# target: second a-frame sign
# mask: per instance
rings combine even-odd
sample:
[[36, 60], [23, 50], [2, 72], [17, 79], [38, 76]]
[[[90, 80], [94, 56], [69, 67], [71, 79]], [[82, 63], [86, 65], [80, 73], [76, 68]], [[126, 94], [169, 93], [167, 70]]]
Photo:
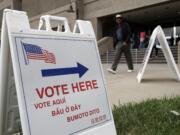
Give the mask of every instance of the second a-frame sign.
[[179, 82], [180, 80], [180, 74], [178, 68], [176, 64], [173, 56], [167, 41], [165, 37], [165, 35], [161, 27], [162, 26], [157, 26], [154, 30], [150, 38], [148, 47], [145, 54], [142, 64], [138, 73], [137, 78], [139, 83], [141, 82], [146, 68], [154, 45], [156, 39], [156, 37], [159, 42], [161, 47], [161, 48], [166, 60], [168, 65], [170, 69], [174, 74]]
[[[5, 10], [3, 16], [2, 35], [1, 39], [0, 72], [0, 135], [9, 135], [19, 131], [18, 130], [22, 125], [22, 133], [25, 135], [116, 135], [116, 132], [110, 104], [108, 99], [106, 83], [104, 77], [98, 50], [95, 35], [91, 23], [88, 21], [84, 21], [80, 20], [76, 22], [74, 32], [71, 32], [66, 18], [62, 17], [49, 16], [45, 16], [41, 18], [39, 30], [31, 29], [30, 27], [28, 18], [25, 12], [10, 10]], [[51, 27], [51, 21], [59, 27], [57, 31], [53, 31], [54, 26]], [[41, 30], [43, 24], [48, 29]], [[62, 23], [65, 30], [59, 31], [61, 29]]]

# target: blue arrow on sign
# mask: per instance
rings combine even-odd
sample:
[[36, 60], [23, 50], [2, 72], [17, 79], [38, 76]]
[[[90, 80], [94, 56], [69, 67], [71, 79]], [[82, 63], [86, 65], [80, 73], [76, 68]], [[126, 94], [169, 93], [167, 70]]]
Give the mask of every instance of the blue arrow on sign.
[[50, 69], [42, 69], [41, 72], [43, 77], [55, 76], [66, 75], [75, 74], [79, 74], [79, 78], [81, 78], [88, 70], [88, 68], [77, 62], [77, 67], [60, 68]]

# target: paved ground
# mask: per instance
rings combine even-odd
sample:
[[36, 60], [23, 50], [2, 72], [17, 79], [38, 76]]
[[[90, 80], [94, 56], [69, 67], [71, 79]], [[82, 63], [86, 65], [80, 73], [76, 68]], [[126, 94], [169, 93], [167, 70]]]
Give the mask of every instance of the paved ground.
[[167, 65], [168, 64], [148, 64], [142, 83], [138, 83], [136, 78], [138, 71], [140, 65], [135, 65], [135, 71], [132, 73], [127, 73], [127, 66], [124, 64], [120, 64], [118, 68], [118, 73], [114, 75], [107, 72], [106, 69], [111, 66], [108, 64], [103, 64], [104, 71], [107, 83], [109, 96], [112, 104], [117, 104], [121, 103], [122, 104], [130, 102], [139, 102], [143, 100], [145, 100], [149, 98], [161, 98], [165, 96], [169, 97], [176, 96], [180, 96], [180, 82], [177, 81], [175, 76], [174, 75], [169, 69]]

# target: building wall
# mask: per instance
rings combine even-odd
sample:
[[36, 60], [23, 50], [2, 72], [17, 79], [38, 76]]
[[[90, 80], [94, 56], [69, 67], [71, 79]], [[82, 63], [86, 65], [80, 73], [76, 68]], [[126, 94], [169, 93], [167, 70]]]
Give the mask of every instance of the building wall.
[[[136, 9], [157, 4], [164, 3], [162, 2], [167, 2], [170, 0], [149, 0], [147, 1], [141, 0], [94, 0], [83, 0], [83, 17], [80, 17], [86, 20], [91, 20], [96, 34], [98, 39], [101, 38], [101, 29], [102, 29], [99, 21], [98, 18], [103, 16], [110, 15], [118, 13]], [[69, 8], [70, 4], [70, 0], [26, 0], [22, 0], [22, 10], [27, 11], [28, 14], [30, 18], [32, 28], [37, 28], [38, 23], [39, 21], [39, 17], [44, 14], [48, 14], [62, 16], [67, 17], [69, 21], [71, 29], [77, 17], [77, 16], [76, 12], [72, 13], [68, 13], [67, 11]], [[75, 0], [71, 0], [73, 2], [74, 6], [73, 7], [75, 11], [76, 5]]]
[[70, 3], [70, 1], [68, 0], [22, 0], [22, 10], [27, 11], [29, 16], [32, 17], [43, 13], [57, 8], [62, 7]]
[[2, 10], [6, 8], [16, 9], [17, 10], [21, 10], [22, 9], [21, 6], [22, 8], [21, 0], [0, 0], [0, 10]]
[[[151, 6], [155, 4], [162, 4], [160, 3], [171, 1], [169, 0], [145, 0], [147, 1], [141, 0], [92, 0], [78, 0], [83, 2], [82, 3], [81, 5], [83, 8], [80, 19], [81, 18], [87, 20], [91, 20], [94, 27], [94, 29], [98, 39], [101, 38], [101, 22], [99, 22], [98, 18], [103, 16], [110, 15], [136, 9], [148, 6]], [[77, 17], [76, 8], [77, 10], [76, 0], [0, 0], [1, 3], [9, 3], [13, 1], [13, 5], [15, 9], [22, 9], [22, 10], [27, 12], [30, 19], [30, 21], [32, 28], [37, 28], [38, 26], [40, 16], [46, 14], [54, 15], [59, 16], [63, 16], [68, 18], [70, 25], [71, 29], [72, 28]], [[69, 9], [70, 5], [73, 5], [73, 8], [75, 12], [71, 13], [66, 11]], [[19, 2], [22, 1], [22, 3]]]
[[104, 16], [121, 12], [124, 12], [129, 10], [133, 10], [135, 9], [144, 7], [149, 6], [156, 4], [160, 4], [161, 3], [171, 1], [169, 0], [84, 0], [84, 18], [87, 19], [91, 18]]
[[[128, 11], [137, 9], [142, 8], [149, 6], [156, 5], [154, 4], [159, 4], [170, 1], [168, 0], [132, 0], [84, 0], [84, 19], [90, 20], [94, 20], [92, 22], [93, 24], [97, 39], [100, 39], [102, 36], [102, 26], [100, 25], [101, 23], [98, 18], [103, 16], [112, 15], [117, 13], [121, 13], [126, 12]], [[95, 19], [96, 17], [96, 21], [94, 21]]]
[[1, 13], [3, 9], [6, 8], [11, 8], [13, 5], [13, 1], [11, 0], [0, 0], [0, 7]]
[[74, 8], [74, 3], [71, 3], [70, 0], [22, 0], [22, 10], [26, 11], [28, 14], [30, 21], [31, 27], [37, 29], [39, 22], [39, 20], [40, 16], [49, 14], [50, 15], [65, 17], [69, 20], [69, 23], [71, 28], [71, 30], [74, 24], [75, 19], [76, 21], [76, 13], [70, 13], [66, 11], [70, 9], [70, 5], [73, 5]]

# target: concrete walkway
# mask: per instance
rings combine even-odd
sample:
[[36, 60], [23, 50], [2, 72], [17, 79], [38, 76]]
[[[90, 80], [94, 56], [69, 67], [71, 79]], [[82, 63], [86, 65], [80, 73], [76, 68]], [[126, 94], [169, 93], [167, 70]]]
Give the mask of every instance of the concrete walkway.
[[136, 78], [138, 71], [140, 65], [135, 65], [135, 71], [131, 73], [127, 73], [127, 66], [124, 64], [120, 64], [118, 68], [118, 73], [114, 75], [115, 74], [111, 74], [105, 70], [111, 66], [108, 64], [103, 64], [104, 74], [105, 72], [105, 77], [107, 82], [109, 98], [110, 98], [112, 104], [117, 104], [121, 103], [122, 104], [130, 102], [139, 102], [147, 99], [154, 98], [161, 98], [166, 96], [167, 97], [180, 96], [180, 82], [177, 81], [175, 76], [174, 75], [169, 69], [167, 65], [168, 64], [148, 64], [142, 83], [138, 83]]

